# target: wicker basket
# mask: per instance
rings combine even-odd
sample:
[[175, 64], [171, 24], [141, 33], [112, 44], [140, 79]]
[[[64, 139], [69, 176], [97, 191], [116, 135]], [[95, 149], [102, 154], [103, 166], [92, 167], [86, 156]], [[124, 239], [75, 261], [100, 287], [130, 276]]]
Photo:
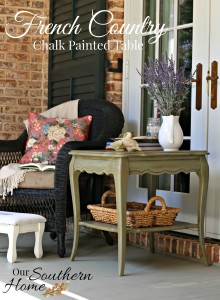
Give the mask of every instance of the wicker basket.
[[[154, 215], [147, 213], [144, 209], [147, 205], [143, 203], [132, 202], [128, 202], [127, 204], [126, 217], [126, 226], [133, 228], [145, 227], [149, 227], [152, 226], [153, 216]], [[101, 222], [113, 224], [117, 224], [117, 214], [116, 205], [115, 203], [111, 203], [107, 204], [106, 200], [109, 195], [115, 196], [115, 193], [111, 191], [106, 191], [103, 195], [101, 199], [101, 204], [92, 205], [88, 205], [87, 207], [90, 211], [94, 219]]]
[[[172, 225], [180, 209], [176, 208], [166, 207], [166, 204], [163, 198], [158, 196], [155, 196], [150, 199], [147, 204], [135, 202], [128, 202], [126, 210], [126, 226], [133, 228]], [[115, 193], [111, 191], [108, 191], [103, 194], [101, 201], [101, 204], [89, 205], [87, 207], [90, 211], [94, 219], [101, 222], [113, 224], [117, 224], [117, 216], [116, 203], [111, 203], [107, 204], [106, 200], [108, 196], [115, 196]], [[162, 204], [162, 206], [156, 206], [152, 204], [158, 199]]]

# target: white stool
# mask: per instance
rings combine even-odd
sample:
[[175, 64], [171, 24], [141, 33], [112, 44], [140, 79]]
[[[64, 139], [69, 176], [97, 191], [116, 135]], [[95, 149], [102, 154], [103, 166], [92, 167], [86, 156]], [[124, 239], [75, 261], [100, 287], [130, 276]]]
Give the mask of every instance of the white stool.
[[34, 253], [37, 258], [41, 258], [43, 254], [42, 243], [42, 239], [45, 226], [46, 219], [41, 216], [36, 214], [18, 213], [12, 212], [0, 211], [0, 233], [8, 234], [9, 241], [9, 245], [7, 254], [7, 258], [8, 262], [12, 263], [16, 261], [17, 256], [16, 245], [17, 238], [19, 233], [35, 232], [35, 242]]

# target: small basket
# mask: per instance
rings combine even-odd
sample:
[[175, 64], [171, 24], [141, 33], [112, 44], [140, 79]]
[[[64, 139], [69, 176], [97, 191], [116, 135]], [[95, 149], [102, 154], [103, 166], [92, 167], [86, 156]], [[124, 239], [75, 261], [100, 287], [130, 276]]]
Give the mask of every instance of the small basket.
[[[154, 215], [150, 214], [144, 210], [147, 204], [134, 202], [129, 202], [127, 203], [126, 214], [126, 226], [133, 228], [145, 227], [149, 227], [152, 226], [153, 216]], [[101, 199], [101, 204], [89, 205], [87, 207], [90, 211], [94, 219], [94, 220], [106, 223], [112, 224], [116, 224], [118, 223], [117, 218], [117, 214], [116, 205], [117, 204], [113, 203], [106, 204], [106, 200], [109, 195], [115, 196], [115, 193], [111, 191], [106, 191], [103, 195]]]
[[[150, 199], [147, 204], [135, 202], [128, 202], [126, 210], [126, 226], [133, 228], [145, 227], [158, 226], [166, 226], [172, 225], [180, 209], [176, 208], [166, 207], [166, 204], [163, 198], [159, 196], [155, 196]], [[93, 217], [97, 221], [112, 224], [117, 224], [117, 216], [116, 203], [111, 203], [107, 204], [106, 200], [109, 195], [115, 196], [115, 193], [111, 191], [106, 191], [103, 195], [101, 199], [101, 204], [89, 205], [87, 207], [90, 211]], [[152, 204], [157, 200], [161, 201], [162, 206], [156, 206]]]

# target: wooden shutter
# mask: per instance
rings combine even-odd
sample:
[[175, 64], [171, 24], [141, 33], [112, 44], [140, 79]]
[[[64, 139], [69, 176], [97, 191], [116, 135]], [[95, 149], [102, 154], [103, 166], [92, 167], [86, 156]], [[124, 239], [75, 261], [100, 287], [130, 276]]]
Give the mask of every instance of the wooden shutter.
[[[77, 35], [73, 33], [70, 35], [58, 35], [56, 32], [50, 36], [50, 43], [56, 43], [56, 40], [60, 40], [65, 49], [51, 50], [49, 52], [49, 102], [48, 106], [51, 107], [73, 99], [77, 99], [81, 98], [86, 99], [104, 99], [104, 50], [76, 50], [75, 47], [69, 50], [69, 41], [74, 41], [77, 43], [81, 43], [83, 39], [85, 44], [96, 41], [96, 43], [105, 43], [105, 38], [94, 38], [89, 31], [89, 23], [92, 16], [92, 11], [94, 12], [106, 9], [106, 0], [51, 0], [50, 4], [50, 23], [57, 24], [73, 24], [76, 17], [80, 17], [77, 23], [82, 28], [81, 32]], [[97, 35], [101, 35], [105, 34], [105, 26], [98, 26], [93, 22], [94, 26], [93, 31]], [[99, 18], [99, 22], [105, 23], [105, 16], [103, 12]]]

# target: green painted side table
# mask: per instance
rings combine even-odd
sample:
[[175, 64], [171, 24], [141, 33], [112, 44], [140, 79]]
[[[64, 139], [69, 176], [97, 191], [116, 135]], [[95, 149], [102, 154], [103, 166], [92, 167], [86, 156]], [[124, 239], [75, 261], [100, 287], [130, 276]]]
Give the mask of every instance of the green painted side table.
[[[80, 226], [84, 226], [101, 230], [118, 233], [118, 272], [119, 276], [124, 275], [126, 244], [126, 232], [151, 232], [151, 242], [153, 241], [153, 233], [163, 231], [192, 228], [198, 228], [200, 245], [205, 265], [209, 265], [205, 250], [204, 237], [204, 217], [207, 195], [209, 171], [208, 164], [206, 159], [207, 151], [183, 151], [167, 152], [155, 151], [131, 152], [119, 152], [95, 150], [94, 151], [82, 150], [74, 150], [70, 152], [72, 157], [69, 169], [70, 171], [70, 180], [74, 213], [74, 237], [71, 260], [75, 258], [78, 245]], [[128, 174], [137, 174], [141, 175], [147, 173], [151, 174], [151, 179], [149, 191], [149, 197], [156, 195], [156, 176], [163, 173], [176, 174], [180, 172], [189, 173], [194, 171], [198, 175], [199, 181], [198, 212], [197, 223], [176, 222], [171, 226], [132, 229], [126, 227], [126, 199]], [[80, 205], [78, 181], [79, 173], [84, 172], [91, 173], [113, 175], [115, 182], [116, 198], [118, 225], [114, 225], [93, 221], [80, 221]], [[153, 251], [153, 243], [151, 243], [151, 250]]]

